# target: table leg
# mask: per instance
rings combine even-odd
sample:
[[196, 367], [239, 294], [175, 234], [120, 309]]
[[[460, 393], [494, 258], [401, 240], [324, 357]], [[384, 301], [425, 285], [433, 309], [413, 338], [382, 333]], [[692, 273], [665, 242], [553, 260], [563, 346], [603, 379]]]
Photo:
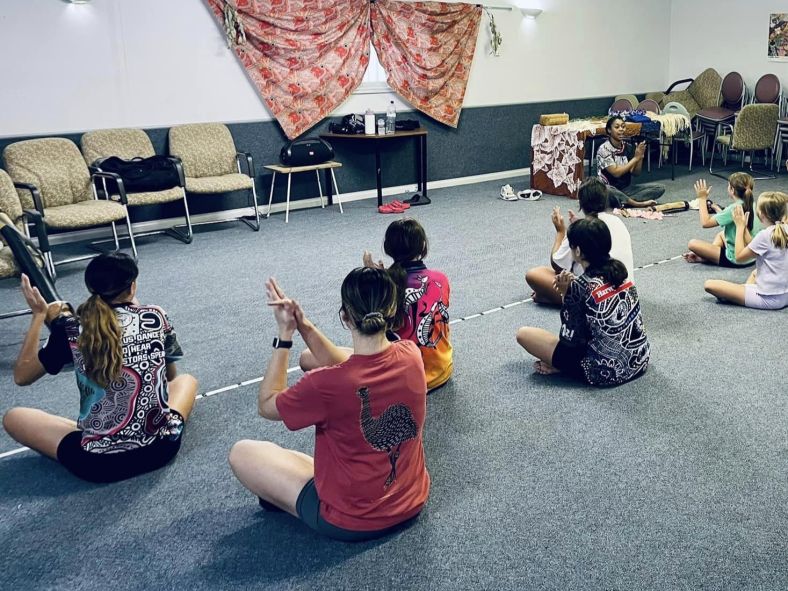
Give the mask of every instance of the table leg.
[[418, 135], [416, 138], [416, 157], [417, 179], [417, 191], [423, 191], [423, 182], [422, 155], [422, 148], [421, 139]]
[[329, 206], [333, 205], [333, 197], [332, 174], [332, 169], [326, 167], [325, 172], [325, 183], [327, 187], [327, 201]]
[[289, 221], [289, 207], [290, 201], [291, 185], [291, 181], [292, 173], [288, 173], [287, 189], [286, 200], [286, 217], [285, 222], [288, 223]]
[[420, 136], [421, 140], [421, 144], [422, 178], [422, 195], [427, 198], [427, 137], [425, 133], [424, 135]]
[[380, 143], [378, 139], [374, 139], [375, 151], [376, 179], [377, 196], [378, 206], [382, 206], [383, 202], [382, 193], [382, 185], [381, 164], [380, 147]]
[[[675, 168], [677, 157], [675, 146], [675, 137], [671, 137], [671, 145], [670, 149], [671, 153], [671, 180], [674, 181], [675, 179]], [[691, 155], [690, 157], [690, 167], [691, 165]], [[690, 142], [692, 142], [691, 135], [690, 137]]]
[[266, 215], [266, 219], [270, 217], [272, 202], [272, 200], [274, 189], [275, 180], [276, 176], [276, 172], [274, 171], [272, 175], [270, 191], [269, 190], [269, 195], [268, 210]]

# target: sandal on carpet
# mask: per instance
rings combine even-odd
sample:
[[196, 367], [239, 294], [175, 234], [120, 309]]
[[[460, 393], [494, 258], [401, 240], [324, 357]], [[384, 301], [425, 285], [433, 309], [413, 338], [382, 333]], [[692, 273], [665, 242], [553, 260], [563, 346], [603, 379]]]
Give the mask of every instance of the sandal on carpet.
[[514, 201], [518, 200], [518, 196], [514, 192], [512, 187], [508, 184], [501, 186], [499, 198], [506, 201]]
[[542, 192], [540, 190], [527, 189], [527, 190], [520, 191], [516, 194], [519, 200], [535, 201], [539, 200], [542, 196]]
[[403, 209], [408, 209], [412, 206], [410, 204], [402, 202], [398, 200], [394, 200], [390, 202], [390, 204], [395, 206], [396, 207], [405, 210]]
[[403, 213], [406, 209], [402, 207], [399, 207], [393, 203], [388, 203], [378, 207], [379, 213], [386, 214], [392, 214]]

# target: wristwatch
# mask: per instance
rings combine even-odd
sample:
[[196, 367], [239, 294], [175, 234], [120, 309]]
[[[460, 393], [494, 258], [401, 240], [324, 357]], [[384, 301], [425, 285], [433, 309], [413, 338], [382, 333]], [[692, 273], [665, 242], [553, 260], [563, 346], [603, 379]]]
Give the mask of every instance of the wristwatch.
[[274, 349], [290, 349], [293, 344], [293, 340], [283, 340], [278, 337], [275, 337], [272, 345]]

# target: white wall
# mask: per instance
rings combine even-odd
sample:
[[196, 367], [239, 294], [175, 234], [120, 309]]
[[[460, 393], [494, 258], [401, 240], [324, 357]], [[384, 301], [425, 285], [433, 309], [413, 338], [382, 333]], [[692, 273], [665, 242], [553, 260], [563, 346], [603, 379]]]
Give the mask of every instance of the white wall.
[[694, 77], [707, 67], [714, 67], [722, 76], [731, 71], [737, 71], [742, 74], [751, 92], [758, 78], [765, 73], [774, 73], [780, 77], [784, 88], [788, 87], [788, 62], [769, 61], [767, 57], [767, 46], [769, 14], [773, 12], [788, 12], [788, 4], [783, 0], [672, 0], [669, 77], [671, 81]]
[[[121, 126], [155, 127], [197, 121], [251, 121], [271, 118], [233, 54], [225, 46], [223, 36], [202, 0], [93, 0], [89, 4], [73, 5], [61, 0], [0, 0], [0, 43], [2, 90], [0, 94], [0, 136], [32, 135]], [[670, 30], [670, 0], [531, 0], [527, 4], [545, 9], [537, 20], [524, 20], [518, 11], [494, 11], [504, 41], [501, 58], [489, 55], [488, 18], [484, 17], [466, 98], [466, 107], [592, 97], [661, 89], [668, 80], [668, 54], [664, 46]], [[378, 112], [386, 108], [390, 94], [352, 96], [337, 112], [361, 112], [369, 105]], [[496, 5], [507, 0], [487, 0]]]

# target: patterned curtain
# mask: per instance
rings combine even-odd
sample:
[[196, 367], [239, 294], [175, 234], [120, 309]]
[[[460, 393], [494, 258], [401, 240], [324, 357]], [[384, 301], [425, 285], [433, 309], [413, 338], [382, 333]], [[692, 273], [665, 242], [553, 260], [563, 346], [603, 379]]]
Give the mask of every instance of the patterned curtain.
[[374, 0], [371, 11], [372, 39], [380, 61], [387, 73], [387, 84], [415, 107], [441, 122], [453, 127], [457, 126], [477, 41], [482, 9], [479, 5], [459, 3], [429, 2], [410, 2], [394, 0]]
[[239, 37], [245, 37], [245, 42], [233, 44], [235, 52], [272, 114], [280, 124], [288, 138], [293, 139], [320, 121], [342, 103], [360, 84], [369, 61], [369, 0], [206, 0], [210, 8], [220, 22], [225, 24], [225, 4], [233, 9], [240, 27], [235, 29]]

